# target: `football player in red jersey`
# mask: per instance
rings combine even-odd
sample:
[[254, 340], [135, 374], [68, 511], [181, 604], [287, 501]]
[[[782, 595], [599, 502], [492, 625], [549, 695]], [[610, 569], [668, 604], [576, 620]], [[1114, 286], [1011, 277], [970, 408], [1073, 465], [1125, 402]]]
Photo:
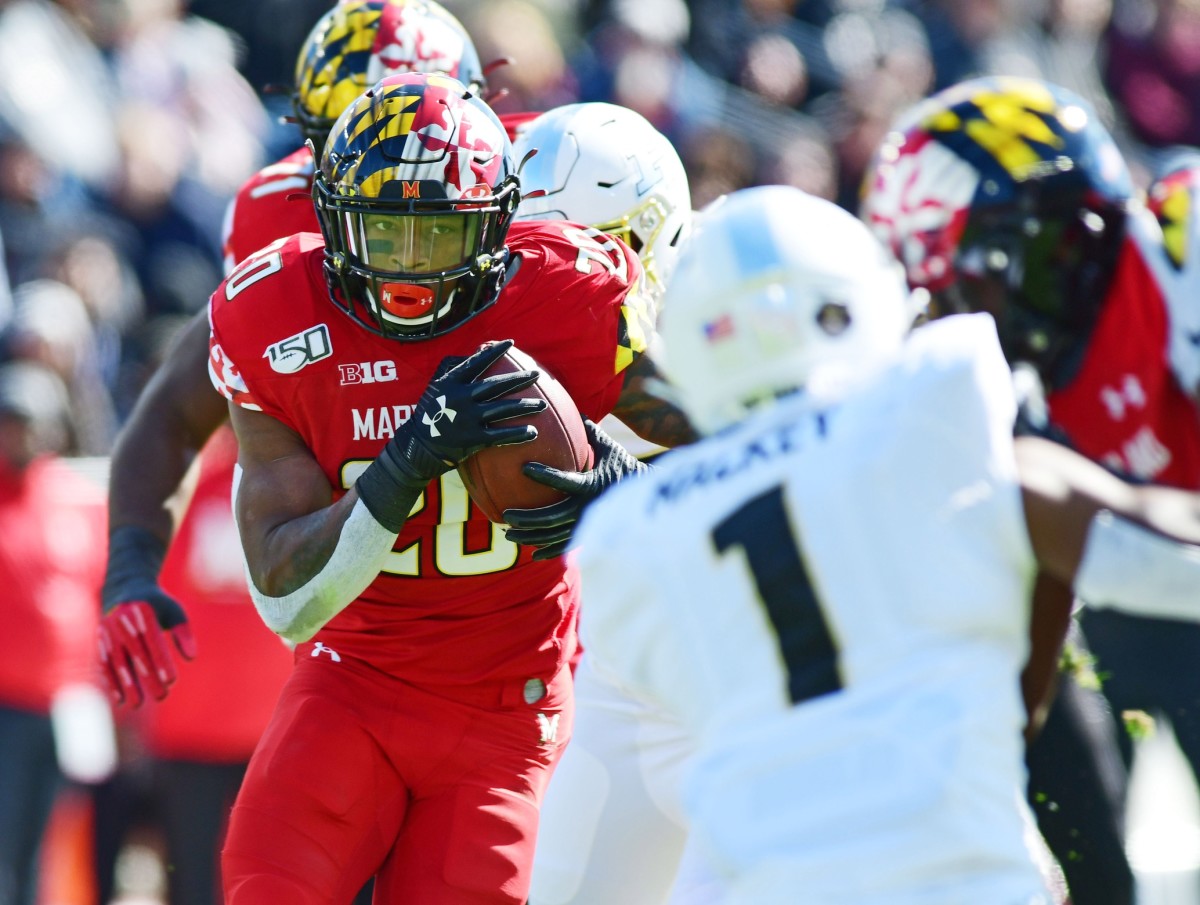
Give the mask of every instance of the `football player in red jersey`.
[[[205, 311], [188, 325], [138, 401], [113, 450], [110, 489], [110, 547], [103, 606], [106, 615], [101, 627], [101, 656], [114, 702], [139, 704], [146, 695], [162, 699], [177, 675], [165, 632], [185, 658], [194, 658], [197, 648], [183, 609], [158, 586], [158, 573], [176, 524], [167, 503], [179, 486], [190, 462], [228, 415], [224, 399], [211, 388], [207, 376], [209, 326]], [[328, 11], [312, 29], [297, 59], [293, 107], [305, 136], [319, 152], [336, 116], [382, 74], [431, 68], [477, 84], [483, 77], [476, 51], [461, 25], [434, 0], [348, 0]], [[260, 171], [242, 187], [227, 212], [224, 248], [228, 268], [256, 249], [288, 235], [319, 230], [311, 198], [312, 154], [306, 146]]]
[[[1105, 677], [1101, 689], [1114, 713], [1143, 710], [1169, 722], [1178, 746], [1191, 767], [1193, 777], [1200, 778], [1200, 679], [1191, 666], [1200, 658], [1200, 626], [1176, 619], [1144, 618], [1118, 612], [1099, 612], [1088, 608], [1080, 616], [1089, 647]], [[1200, 283], [1200, 160], [1193, 151], [1169, 158], [1147, 191], [1147, 205], [1160, 224], [1163, 236], [1161, 248], [1152, 242], [1147, 251], [1156, 282], [1166, 301], [1174, 350], [1170, 361], [1195, 357], [1200, 347], [1200, 307], [1195, 304]], [[1119, 735], [1121, 753], [1127, 767], [1133, 763], [1133, 744], [1127, 733]]]
[[[527, 897], [539, 803], [571, 730], [570, 660], [576, 646], [577, 575], [570, 557], [542, 557], [513, 543], [471, 503], [453, 466], [481, 447], [530, 440], [530, 428], [509, 422], [544, 405], [519, 396], [535, 373], [480, 376], [513, 342], [554, 374], [593, 422], [613, 410], [634, 427], [645, 426], [642, 382], [655, 373], [645, 344], [652, 336], [652, 310], [638, 257], [623, 243], [568, 222], [511, 224], [520, 194], [507, 135], [496, 116], [462, 84], [445, 76], [409, 74], [384, 78], [339, 117], [319, 160], [313, 191], [324, 238], [303, 234], [272, 244], [244, 261], [211, 298], [211, 378], [227, 398], [240, 449], [235, 504], [256, 607], [269, 627], [297, 644], [296, 663], [236, 802], [222, 862], [229, 905], [341, 902], [375, 873], [376, 902], [522, 903]], [[627, 451], [595, 437], [596, 464], [585, 484], [595, 493], [640, 465]]]
[[[863, 217], [906, 265], [910, 282], [932, 292], [932, 314], [987, 310], [995, 316], [1008, 361], [1034, 371], [1044, 388], [1049, 425], [1079, 451], [1125, 475], [1188, 489], [1200, 488], [1200, 423], [1194, 403], [1200, 389], [1200, 347], [1185, 274], [1170, 265], [1155, 217], [1136, 201], [1130, 175], [1115, 145], [1085, 101], [1054, 85], [1023, 79], [975, 79], [944, 90], [907, 113], [882, 146], [864, 186]], [[1064, 865], [1076, 904], [1131, 902], [1134, 885], [1120, 840], [1121, 814], [1082, 811], [1061, 797], [1052, 813], [1035, 800], [1043, 831]], [[1084, 630], [1110, 685], [1123, 682], [1106, 659], [1138, 633], [1148, 633], [1143, 650], [1160, 663], [1186, 647], [1183, 662], [1191, 663], [1200, 649], [1200, 628], [1116, 614], [1088, 612]], [[1029, 756], [1033, 778], [1050, 761], [1082, 778], [1087, 746], [1069, 754], [1056, 734], [1054, 712]], [[1104, 792], [1077, 795], [1079, 807], [1103, 810]], [[1113, 782], [1113, 772], [1100, 760], [1098, 791]], [[1099, 628], [1120, 622], [1119, 637], [1101, 638]], [[1188, 725], [1200, 754], [1200, 725]], [[1178, 673], [1163, 670], [1163, 681], [1177, 683]], [[1064, 783], [1048, 797], [1071, 794]], [[1192, 712], [1200, 703], [1200, 695], [1193, 689]]]
[[[297, 59], [292, 98], [293, 113], [304, 136], [320, 150], [336, 117], [368, 87], [384, 75], [396, 72], [438, 72], [453, 76], [466, 84], [483, 84], [483, 73], [475, 47], [459, 21], [434, 0], [349, 0], [328, 11], [313, 27]], [[224, 247], [226, 273], [250, 253], [283, 236], [318, 230], [309, 197], [314, 163], [308, 147], [304, 146], [261, 170], [241, 187], [226, 212]]]

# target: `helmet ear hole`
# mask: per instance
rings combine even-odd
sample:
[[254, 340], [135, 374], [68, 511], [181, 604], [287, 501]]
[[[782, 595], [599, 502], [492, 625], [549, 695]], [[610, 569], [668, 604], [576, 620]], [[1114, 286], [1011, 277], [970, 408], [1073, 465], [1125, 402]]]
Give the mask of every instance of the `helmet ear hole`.
[[828, 302], [821, 305], [816, 314], [816, 321], [820, 328], [829, 336], [838, 336], [846, 332], [852, 322], [851, 314], [848, 306], [840, 303]]
[[792, 187], [764, 186], [733, 192], [701, 213], [701, 227], [686, 241], [663, 301], [660, 327], [666, 376], [677, 386], [680, 403], [691, 422], [703, 433], [718, 431], [778, 397], [800, 389], [824, 399], [893, 357], [912, 321], [912, 311], [901, 271], [860, 221], [837, 205]]

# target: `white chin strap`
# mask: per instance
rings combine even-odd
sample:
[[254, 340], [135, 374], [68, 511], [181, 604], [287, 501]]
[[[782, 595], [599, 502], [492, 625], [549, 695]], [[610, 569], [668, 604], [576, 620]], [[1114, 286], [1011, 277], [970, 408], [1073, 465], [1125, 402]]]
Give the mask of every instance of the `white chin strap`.
[[1177, 542], [1107, 511], [1100, 511], [1093, 517], [1074, 585], [1077, 595], [1092, 609], [1111, 609], [1134, 615], [1196, 622], [1200, 620], [1200, 546]]

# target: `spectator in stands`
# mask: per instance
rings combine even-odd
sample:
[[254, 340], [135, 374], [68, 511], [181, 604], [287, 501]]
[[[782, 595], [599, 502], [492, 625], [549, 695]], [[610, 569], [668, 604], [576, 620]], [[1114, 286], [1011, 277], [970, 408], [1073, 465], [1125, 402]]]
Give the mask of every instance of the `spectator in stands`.
[[1105, 79], [1138, 141], [1155, 149], [1175, 145], [1200, 145], [1200, 5], [1186, 0], [1142, 0], [1118, 4], [1111, 25], [1105, 35], [1106, 62]]
[[96, 47], [74, 4], [34, 0], [11, 0], [0, 5], [0, 122], [16, 133], [54, 172], [94, 187], [104, 184], [115, 171], [118, 155], [113, 115], [117, 100], [116, 89], [100, 49]]
[[506, 57], [512, 64], [495, 69], [488, 77], [489, 94], [498, 113], [541, 111], [577, 100], [578, 92], [562, 48], [548, 18], [535, 3], [524, 0], [493, 0], [464, 11], [463, 25], [475, 44], [481, 61], [485, 65]]
[[5, 261], [3, 234], [0, 230], [0, 329], [4, 328], [10, 320], [12, 315], [12, 305], [11, 286]]
[[93, 328], [83, 301], [74, 290], [54, 280], [41, 279], [24, 283], [15, 290], [13, 319], [4, 337], [7, 354], [13, 358], [35, 362], [54, 372], [67, 389], [67, 441], [63, 451], [75, 455], [106, 455], [111, 448], [117, 426], [112, 400], [98, 369], [98, 353]]
[[69, 469], [56, 458], [66, 442], [67, 392], [57, 375], [30, 361], [0, 365], [0, 582], [5, 590], [0, 607], [4, 629], [0, 633], [0, 834], [0, 901], [14, 905], [33, 905], [42, 836], [74, 746], [81, 741], [61, 718], [52, 719], [52, 708], [68, 689], [90, 681], [94, 668], [94, 634], [98, 616], [95, 605], [103, 572], [105, 520], [103, 489]]
[[40, 276], [45, 254], [87, 207], [80, 185], [67, 174], [58, 169], [30, 143], [0, 120], [0, 230], [5, 237], [4, 264], [13, 286]]
[[52, 250], [42, 268], [44, 274], [74, 290], [85, 305], [93, 330], [97, 372], [113, 399], [118, 421], [123, 421], [131, 406], [141, 379], [138, 375], [139, 351], [137, 340], [151, 320], [146, 317], [142, 290], [131, 264], [125, 256], [121, 242], [122, 233], [108, 229], [109, 225], [88, 222], [66, 233]]

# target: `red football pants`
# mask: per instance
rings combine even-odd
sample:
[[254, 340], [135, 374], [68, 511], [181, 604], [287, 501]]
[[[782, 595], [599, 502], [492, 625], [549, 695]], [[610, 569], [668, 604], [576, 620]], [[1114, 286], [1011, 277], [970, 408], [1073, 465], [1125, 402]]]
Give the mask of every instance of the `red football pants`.
[[348, 658], [335, 662], [327, 654], [311, 657], [304, 646], [253, 758], [233, 810], [222, 861], [226, 905], [341, 905], [349, 903], [367, 879], [376, 875], [374, 905], [515, 905], [527, 900], [539, 809], [549, 778], [570, 736], [573, 719], [570, 670], [565, 667], [549, 682], [545, 696], [531, 705], [524, 702], [525, 679], [483, 687], [447, 688], [414, 687]]

